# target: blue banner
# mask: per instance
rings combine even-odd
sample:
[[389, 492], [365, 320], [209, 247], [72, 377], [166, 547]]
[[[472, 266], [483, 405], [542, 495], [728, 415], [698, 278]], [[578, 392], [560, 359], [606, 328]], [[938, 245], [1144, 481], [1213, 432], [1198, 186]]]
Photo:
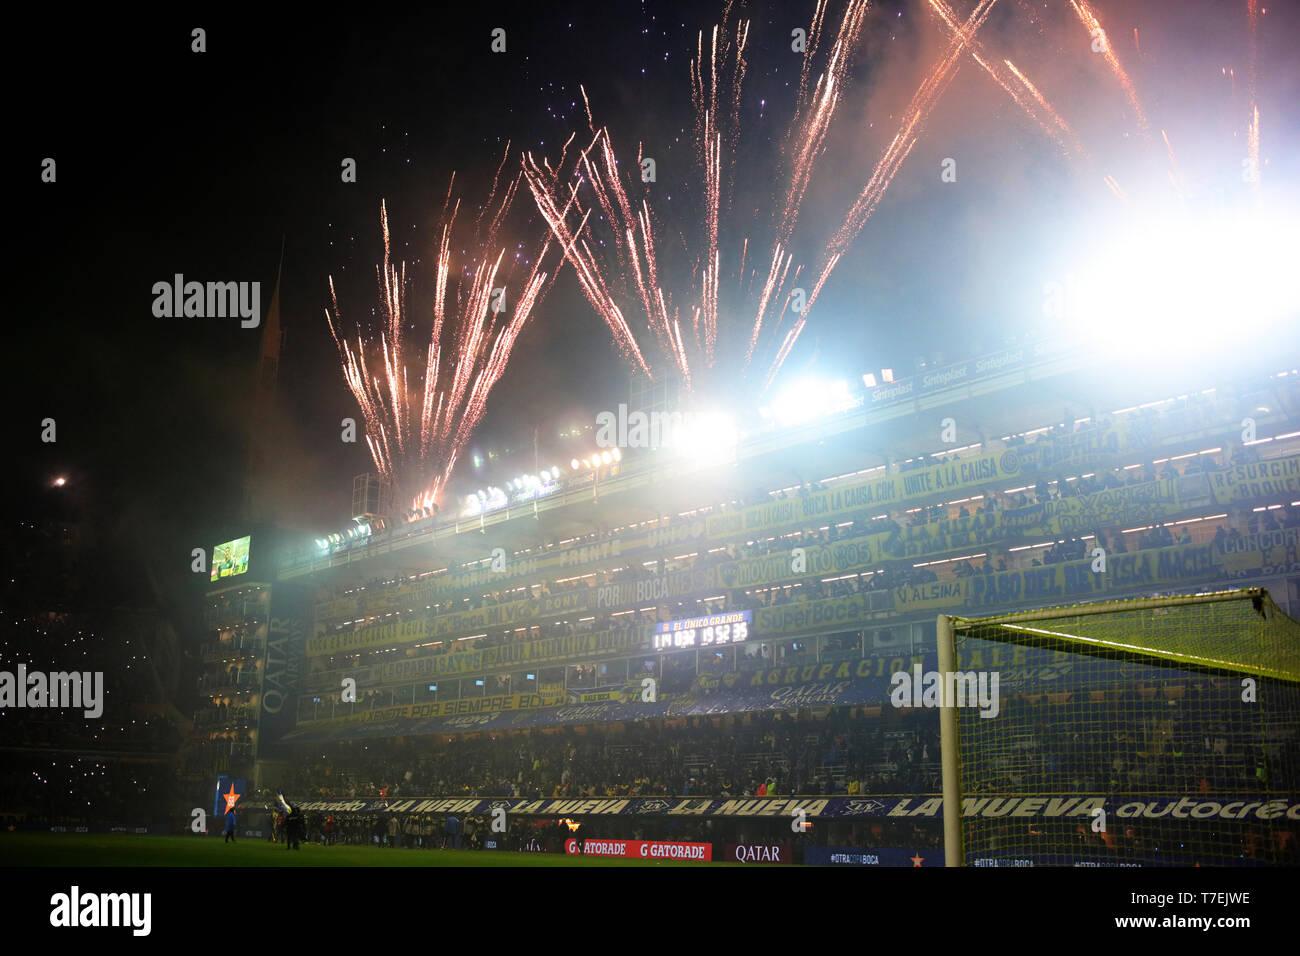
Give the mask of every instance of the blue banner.
[[807, 846], [804, 850], [803, 862], [807, 865], [830, 865], [896, 867], [944, 866], [944, 854], [942, 849], [907, 849], [880, 847], [867, 848], [842, 846]]
[[296, 711], [296, 694], [301, 666], [301, 651], [309, 633], [309, 597], [305, 585], [295, 582], [279, 582], [274, 585], [271, 603], [271, 616], [262, 677], [259, 731], [259, 745], [277, 740], [292, 728]]
[[[301, 804], [302, 810], [336, 813], [355, 813], [489, 815], [498, 808], [512, 815], [551, 817], [626, 816], [789, 818], [801, 811], [807, 818], [942, 821], [943, 798], [935, 793], [918, 796], [879, 795], [820, 797], [813, 796], [743, 797], [619, 797], [530, 799], [469, 797], [412, 798], [397, 801], [371, 800], [308, 801]], [[1300, 821], [1300, 797], [1296, 794], [1256, 795], [1191, 794], [1154, 797], [1129, 794], [1080, 794], [1069, 795], [999, 794], [963, 798], [964, 817], [1090, 824], [1098, 808], [1115, 820], [1173, 819], [1192, 826], [1219, 821]]]

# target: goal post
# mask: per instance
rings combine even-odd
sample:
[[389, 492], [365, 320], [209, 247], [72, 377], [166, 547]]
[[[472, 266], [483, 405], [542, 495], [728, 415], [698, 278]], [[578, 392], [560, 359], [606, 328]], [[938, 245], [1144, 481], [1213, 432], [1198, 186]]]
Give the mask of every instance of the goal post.
[[944, 838], [946, 865], [1072, 865], [1079, 866], [1300, 864], [1300, 624], [1283, 613], [1262, 588], [1055, 608], [971, 619], [940, 614], [937, 624]]

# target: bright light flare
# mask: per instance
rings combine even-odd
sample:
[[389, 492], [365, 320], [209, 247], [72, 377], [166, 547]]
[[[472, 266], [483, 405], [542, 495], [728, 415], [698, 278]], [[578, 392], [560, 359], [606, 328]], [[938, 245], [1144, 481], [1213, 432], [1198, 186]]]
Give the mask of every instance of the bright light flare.
[[785, 427], [804, 423], [852, 408], [856, 403], [846, 380], [802, 380], [783, 388], [771, 403], [759, 411], [765, 417], [775, 420], [778, 425]]
[[721, 410], [706, 410], [684, 415], [681, 424], [673, 429], [667, 447], [679, 457], [703, 462], [717, 463], [727, 460], [733, 455], [739, 440], [740, 431], [733, 416]]
[[1158, 220], [1134, 222], [1102, 240], [1097, 253], [1085, 263], [1070, 293], [1069, 315], [1082, 333], [1113, 345], [1118, 354], [1150, 354], [1166, 362], [1171, 356], [1256, 349], [1287, 320], [1300, 316], [1300, 298], [1293, 278], [1294, 216], [1277, 211], [1267, 213], [1253, 211], [1209, 218], [1186, 215]]

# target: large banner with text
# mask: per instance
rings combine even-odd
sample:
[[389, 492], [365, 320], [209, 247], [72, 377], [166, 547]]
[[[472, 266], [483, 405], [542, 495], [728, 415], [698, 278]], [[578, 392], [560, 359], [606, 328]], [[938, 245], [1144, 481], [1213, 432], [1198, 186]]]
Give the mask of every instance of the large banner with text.
[[[943, 798], [935, 793], [916, 796], [881, 795], [830, 797], [784, 796], [773, 798], [725, 797], [695, 797], [561, 798], [537, 800], [470, 797], [411, 799], [393, 802], [378, 800], [304, 801], [300, 807], [307, 812], [350, 813], [488, 815], [501, 808], [509, 815], [553, 817], [622, 816], [792, 818], [802, 814], [808, 818], [942, 820]], [[1048, 795], [981, 795], [962, 799], [964, 817], [1015, 818], [1028, 822], [1066, 821], [1088, 826], [1098, 808], [1122, 821], [1173, 817], [1194, 826], [1226, 821], [1300, 820], [1300, 794], [1245, 797], [1238, 795], [1204, 794], [1149, 795], [1080, 793]]]

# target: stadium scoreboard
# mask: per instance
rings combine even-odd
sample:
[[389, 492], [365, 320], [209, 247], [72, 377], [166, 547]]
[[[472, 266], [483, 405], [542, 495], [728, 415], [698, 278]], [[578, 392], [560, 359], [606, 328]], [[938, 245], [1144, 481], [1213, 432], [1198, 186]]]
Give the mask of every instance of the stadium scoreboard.
[[752, 625], [752, 609], [657, 623], [654, 639], [654, 650], [672, 650], [695, 647], [720, 646], [742, 642], [748, 639]]

